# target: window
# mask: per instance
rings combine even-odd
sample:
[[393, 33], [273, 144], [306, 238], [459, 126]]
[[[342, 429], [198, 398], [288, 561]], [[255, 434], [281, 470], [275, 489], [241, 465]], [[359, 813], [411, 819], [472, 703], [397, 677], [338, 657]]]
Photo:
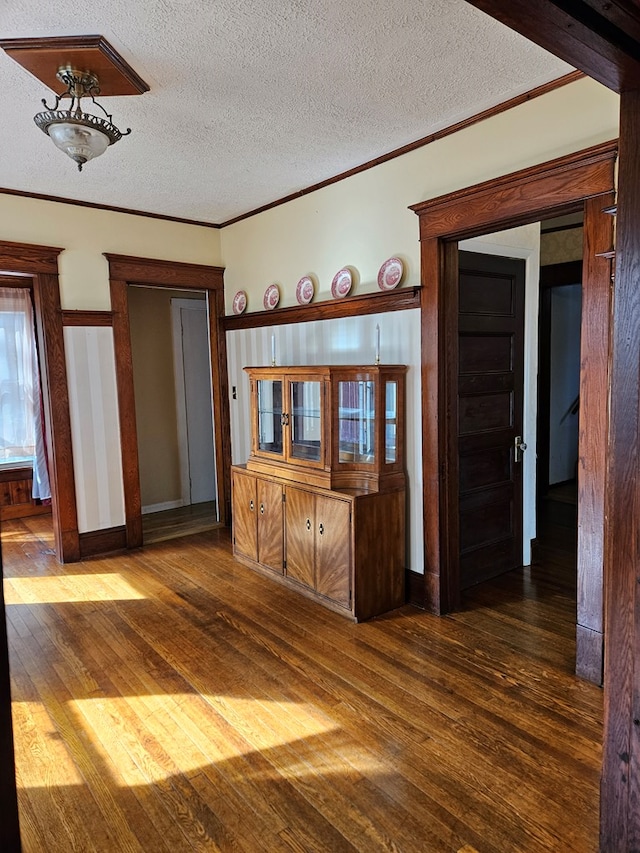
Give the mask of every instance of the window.
[[40, 384], [32, 305], [29, 290], [25, 288], [0, 287], [0, 466], [7, 467], [23, 464], [33, 466], [33, 494], [35, 498], [48, 499], [50, 494], [43, 440]]

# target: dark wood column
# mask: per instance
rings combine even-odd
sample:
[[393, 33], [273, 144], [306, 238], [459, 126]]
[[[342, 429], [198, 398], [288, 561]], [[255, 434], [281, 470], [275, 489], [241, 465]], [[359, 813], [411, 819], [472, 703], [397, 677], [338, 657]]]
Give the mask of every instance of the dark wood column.
[[640, 850], [640, 546], [638, 530], [640, 507], [639, 493], [640, 407], [640, 89], [621, 94], [621, 118], [619, 150], [618, 207], [612, 341], [610, 438], [608, 460], [608, 493], [605, 562], [605, 712], [604, 751], [601, 793], [601, 853], [624, 853]]
[[8, 650], [5, 608], [2, 579], [2, 557], [0, 549], [0, 816], [0, 849], [9, 853], [18, 853], [21, 849], [14, 758]]

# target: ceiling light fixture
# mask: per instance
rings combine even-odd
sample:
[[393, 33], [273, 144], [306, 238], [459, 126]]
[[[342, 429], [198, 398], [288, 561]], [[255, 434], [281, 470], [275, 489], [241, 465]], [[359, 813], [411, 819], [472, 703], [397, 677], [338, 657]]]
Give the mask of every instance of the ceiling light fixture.
[[[123, 132], [114, 125], [112, 116], [95, 99], [100, 93], [98, 77], [90, 71], [82, 72], [70, 67], [60, 68], [55, 77], [68, 88], [61, 94], [56, 96], [55, 106], [49, 108], [45, 98], [41, 101], [46, 110], [35, 115], [34, 120], [37, 126], [50, 137], [56, 146], [76, 162], [80, 172], [86, 162], [104, 153], [109, 146], [132, 132], [130, 128]], [[90, 98], [92, 103], [104, 113], [104, 117], [83, 111], [81, 102], [83, 98]], [[59, 109], [60, 103], [66, 98], [70, 99], [69, 110]]]

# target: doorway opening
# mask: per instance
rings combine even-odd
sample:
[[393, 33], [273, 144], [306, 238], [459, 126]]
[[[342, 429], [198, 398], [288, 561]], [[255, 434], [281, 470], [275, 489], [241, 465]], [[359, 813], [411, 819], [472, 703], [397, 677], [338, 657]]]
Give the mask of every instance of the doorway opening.
[[541, 228], [541, 256], [539, 302], [539, 345], [536, 490], [537, 526], [537, 550], [550, 558], [557, 551], [576, 563], [577, 535], [580, 382], [580, 357], [582, 308], [583, 213], [579, 213], [545, 220]]
[[583, 211], [458, 242], [457, 329], [457, 446], [460, 591], [515, 568], [532, 564], [532, 545], [549, 557], [554, 549], [564, 551], [575, 575], [577, 532], [577, 477], [579, 442], [580, 344], [582, 289]]
[[211, 529], [219, 524], [219, 503], [217, 495], [207, 296], [203, 291], [162, 288], [132, 284], [128, 289], [128, 297], [139, 466], [143, 540], [145, 544]]

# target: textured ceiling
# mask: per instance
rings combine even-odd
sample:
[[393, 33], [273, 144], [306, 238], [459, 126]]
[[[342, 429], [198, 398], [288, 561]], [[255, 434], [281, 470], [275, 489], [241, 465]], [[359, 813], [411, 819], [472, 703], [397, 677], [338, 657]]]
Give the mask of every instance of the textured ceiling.
[[68, 0], [2, 0], [0, 7], [0, 38], [88, 34], [102, 34], [150, 86], [151, 91], [141, 96], [104, 99], [119, 128], [131, 127], [134, 132], [78, 173], [74, 163], [58, 150], [31, 121], [44, 96], [52, 101], [49, 90], [0, 50], [0, 187], [216, 223], [224, 221], [354, 167], [570, 71], [565, 64], [460, 0], [252, 0], [113, 0], [79, 3]]

